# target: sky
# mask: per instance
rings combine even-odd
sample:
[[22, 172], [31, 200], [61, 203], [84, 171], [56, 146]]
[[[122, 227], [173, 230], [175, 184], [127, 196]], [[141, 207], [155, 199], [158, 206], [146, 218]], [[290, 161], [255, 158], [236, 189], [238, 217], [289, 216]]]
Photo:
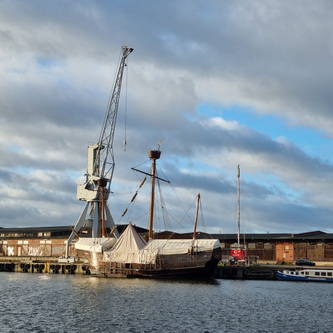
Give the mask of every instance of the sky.
[[122, 44], [135, 48], [128, 58], [121, 94], [114, 143], [116, 165], [112, 185], [113, 192], [108, 203], [115, 222], [121, 224], [131, 222], [147, 228], [148, 189], [142, 190], [126, 221], [121, 214], [138, 188], [143, 176], [131, 171], [132, 167], [149, 168], [148, 150], [157, 148], [159, 138], [162, 154], [157, 166], [159, 175], [172, 183], [162, 198], [168, 217], [176, 221], [176, 231], [191, 231], [191, 223], [181, 221], [194, 218], [195, 198], [200, 191], [203, 215], [201, 231], [213, 233], [237, 233], [237, 166], [240, 165], [241, 233], [299, 233], [318, 230], [333, 233], [333, 93], [333, 39], [332, 2], [323, 0], [262, 1], [192, 0], [140, 0], [89, 1], [85, 0], [1, 0], [0, 7], [0, 227], [26, 227], [75, 225], [85, 203], [76, 200], [76, 185], [87, 169], [87, 145], [98, 141], [118, 65]]

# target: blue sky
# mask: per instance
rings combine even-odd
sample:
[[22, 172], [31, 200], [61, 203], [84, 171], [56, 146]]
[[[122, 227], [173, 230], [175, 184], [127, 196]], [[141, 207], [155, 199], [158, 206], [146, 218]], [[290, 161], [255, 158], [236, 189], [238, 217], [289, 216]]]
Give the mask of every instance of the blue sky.
[[328, 159], [332, 163], [332, 155], [333, 151], [331, 146], [332, 140], [328, 138], [319, 130], [304, 127], [288, 125], [286, 120], [274, 115], [269, 114], [261, 115], [251, 108], [238, 105], [231, 106], [227, 108], [219, 107], [208, 105], [200, 105], [198, 108], [198, 114], [207, 117], [212, 117], [219, 116], [228, 121], [236, 121], [241, 124], [256, 130], [269, 136], [272, 138], [283, 137], [292, 142], [308, 154], [316, 158]]
[[[332, 4], [327, 0], [264, 1], [163, 1], [135, 0], [86, 2], [77, 0], [70, 1], [14, 0], [0, 2], [0, 153], [0, 227], [54, 225], [74, 225], [81, 212], [83, 203], [76, 200], [76, 180], [86, 172], [86, 146], [98, 140], [113, 83], [122, 45], [128, 45], [135, 49], [128, 59], [126, 78], [122, 91], [115, 138], [116, 169], [114, 175], [114, 194], [109, 202], [116, 222], [137, 188], [138, 177], [129, 172], [133, 166], [148, 165], [147, 150], [156, 148], [158, 139], [163, 138], [160, 169], [172, 183], [176, 198], [182, 198], [182, 207], [190, 207], [197, 193], [201, 193], [205, 215], [205, 228], [210, 232], [236, 233], [236, 167], [241, 164], [242, 210], [242, 228], [244, 232], [302, 232], [314, 230], [332, 232], [333, 201], [330, 194], [333, 187], [333, 123], [332, 104], [333, 67]], [[170, 191], [165, 200], [172, 215], [182, 220], [184, 212]], [[137, 204], [138, 216], [147, 210], [147, 200], [139, 199]], [[123, 146], [125, 123], [127, 145], [125, 153]], [[136, 223], [145, 228], [147, 222], [144, 218]]]

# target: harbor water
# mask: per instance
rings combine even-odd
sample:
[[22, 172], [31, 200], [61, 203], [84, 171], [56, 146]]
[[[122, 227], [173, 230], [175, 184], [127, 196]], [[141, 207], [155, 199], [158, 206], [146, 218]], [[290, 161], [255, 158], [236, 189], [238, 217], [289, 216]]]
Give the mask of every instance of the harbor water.
[[236, 280], [216, 280], [209, 282], [130, 279], [106, 279], [80, 275], [34, 274], [0, 272], [1, 305], [0, 310], [0, 332], [81, 332], [134, 332], [201, 332], [248, 332], [332, 332], [333, 328], [332, 304], [333, 284], [326, 283]]

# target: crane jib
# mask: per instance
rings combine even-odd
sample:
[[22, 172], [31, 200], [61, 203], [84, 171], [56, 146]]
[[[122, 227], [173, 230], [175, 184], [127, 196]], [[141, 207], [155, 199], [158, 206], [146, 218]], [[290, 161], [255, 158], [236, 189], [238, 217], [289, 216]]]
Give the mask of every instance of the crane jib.
[[[114, 169], [114, 165], [113, 142], [115, 129], [118, 110], [121, 88], [126, 59], [133, 50], [134, 49], [123, 45], [122, 50], [122, 55], [116, 77], [108, 108], [105, 117], [98, 143], [98, 147], [96, 152], [94, 164], [94, 174], [100, 177], [105, 177], [109, 178], [111, 183]], [[106, 170], [106, 166], [108, 163], [111, 166], [109, 170]], [[108, 162], [108, 157], [112, 161]]]

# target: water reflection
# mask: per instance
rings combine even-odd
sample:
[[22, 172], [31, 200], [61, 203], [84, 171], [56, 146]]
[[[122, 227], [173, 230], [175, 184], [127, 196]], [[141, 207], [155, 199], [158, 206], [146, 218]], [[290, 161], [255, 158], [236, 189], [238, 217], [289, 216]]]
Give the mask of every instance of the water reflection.
[[156, 332], [300, 332], [330, 332], [333, 324], [330, 311], [333, 292], [333, 286], [328, 284], [281, 282], [283, 281], [238, 281], [226, 280], [204, 281], [187, 281], [136, 279], [107, 279], [84, 276], [41, 274], [0, 273], [0, 290], [2, 297], [0, 312], [0, 322], [1, 332]]

